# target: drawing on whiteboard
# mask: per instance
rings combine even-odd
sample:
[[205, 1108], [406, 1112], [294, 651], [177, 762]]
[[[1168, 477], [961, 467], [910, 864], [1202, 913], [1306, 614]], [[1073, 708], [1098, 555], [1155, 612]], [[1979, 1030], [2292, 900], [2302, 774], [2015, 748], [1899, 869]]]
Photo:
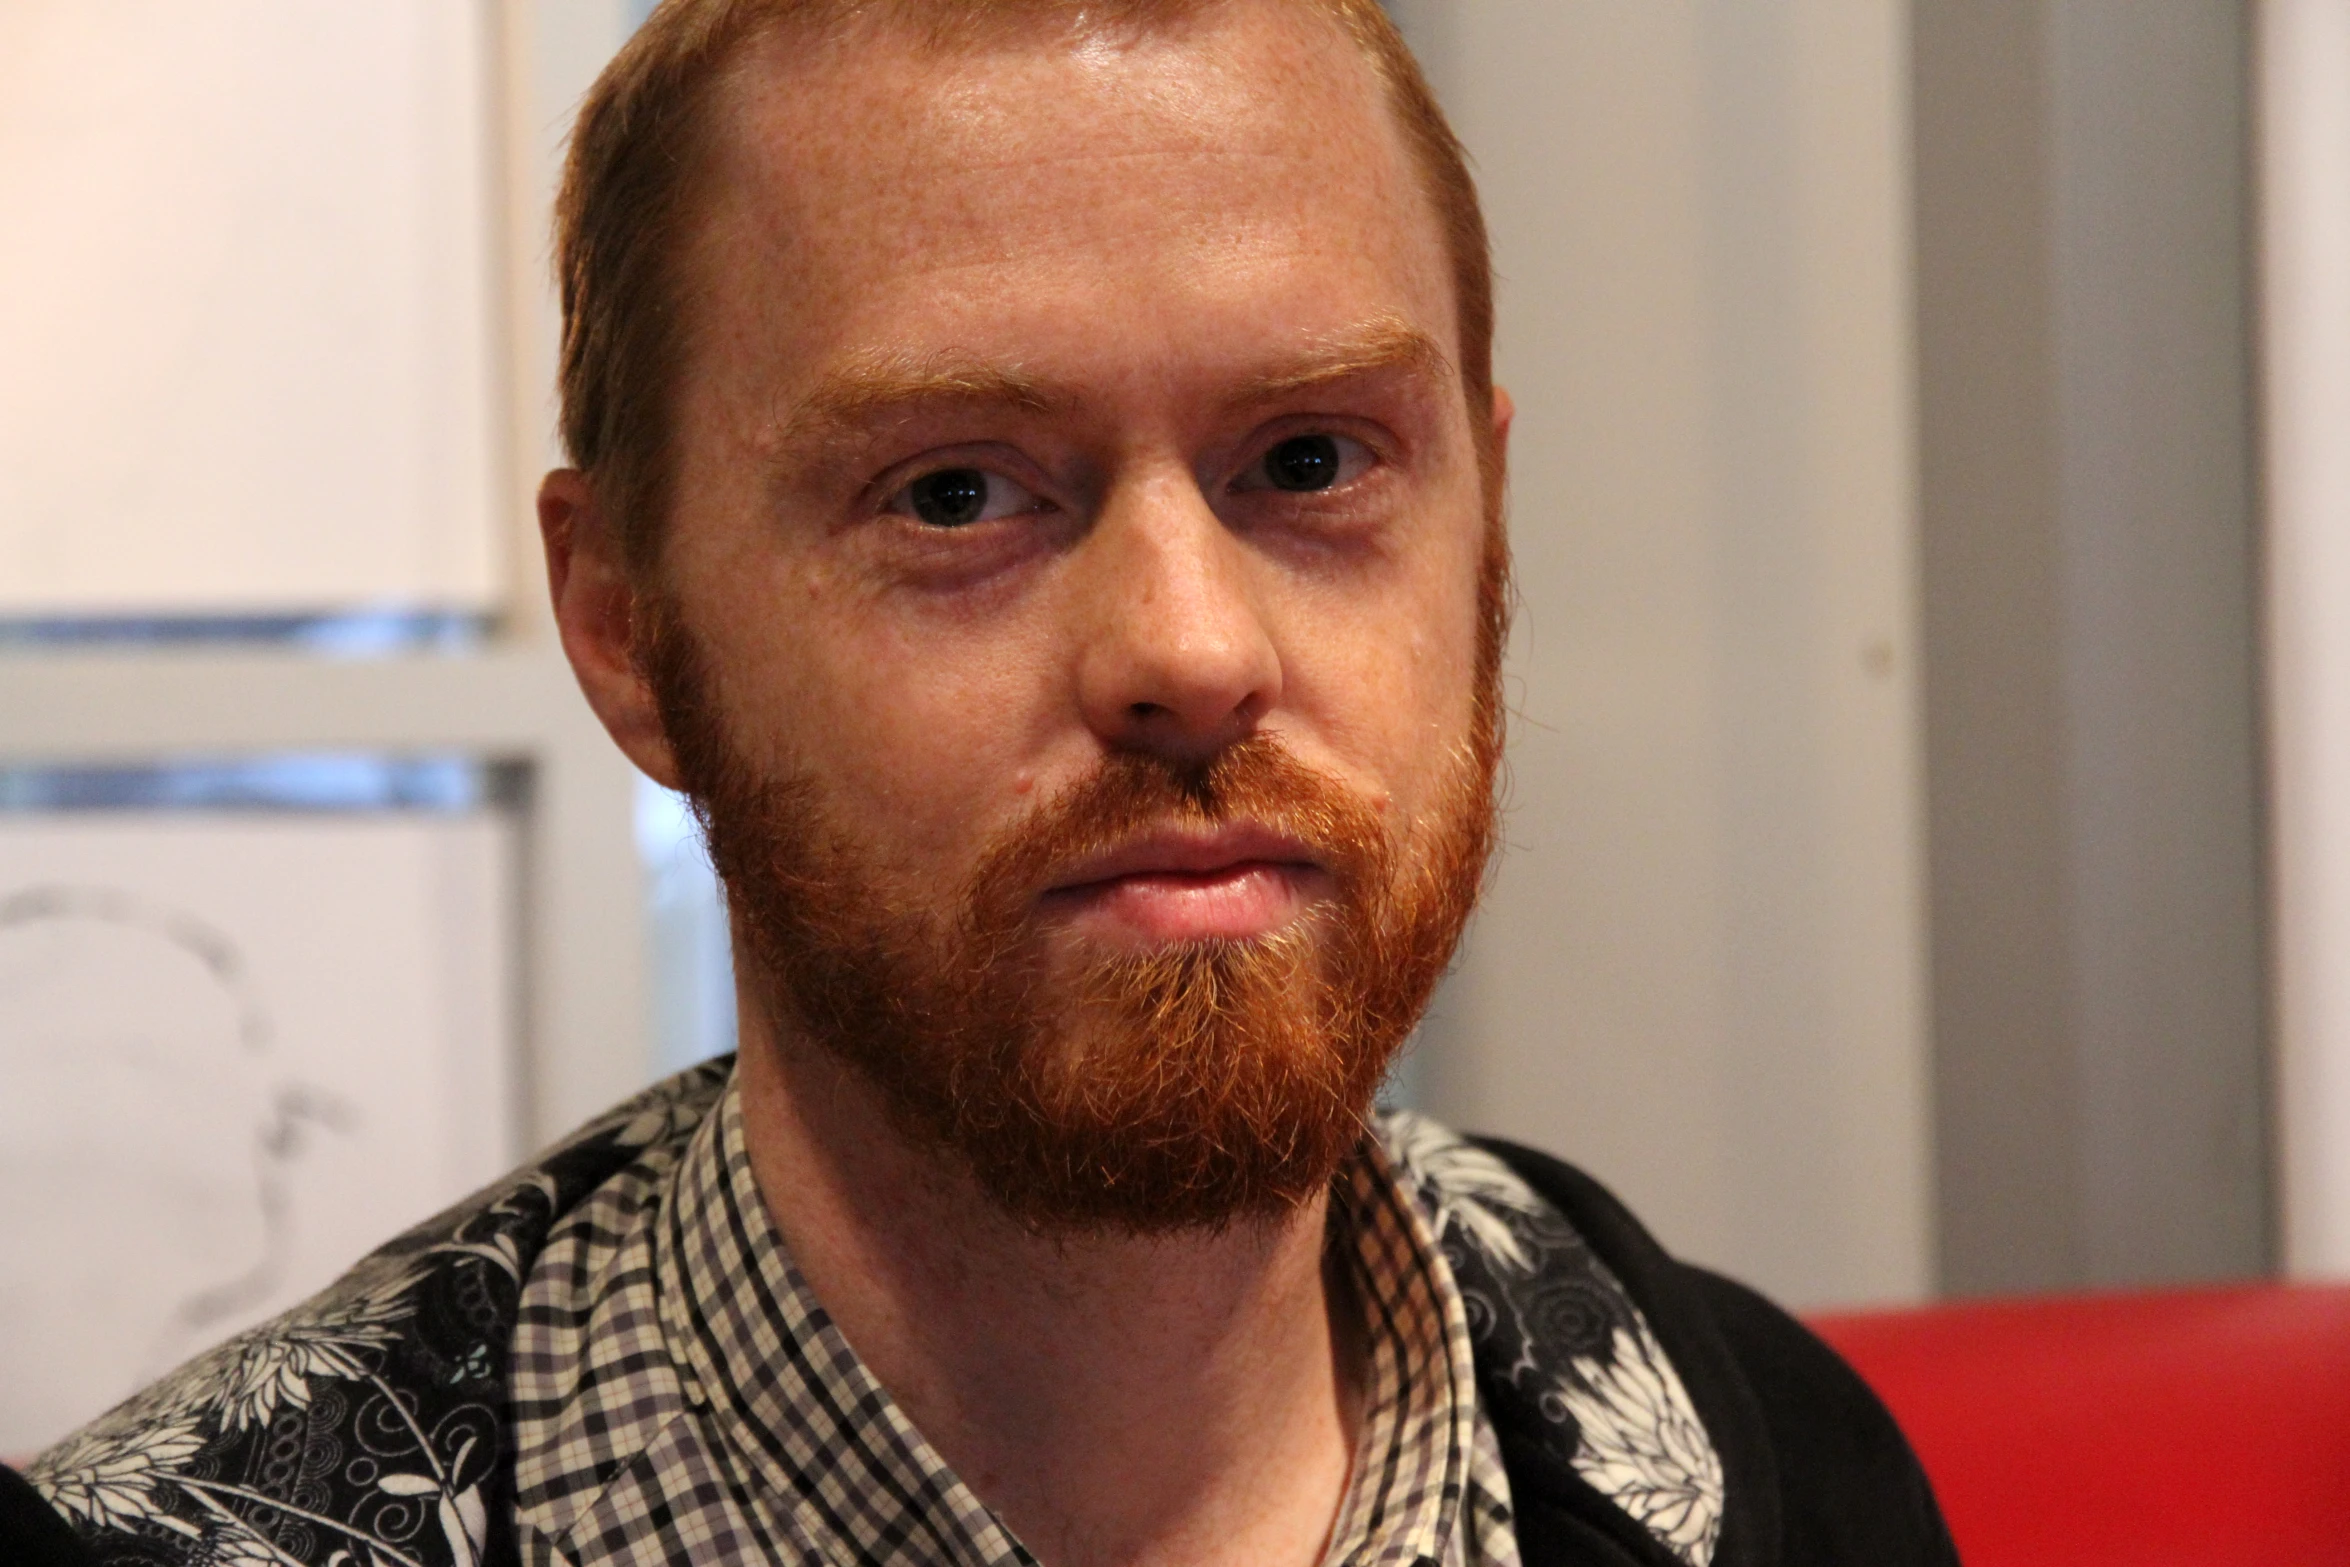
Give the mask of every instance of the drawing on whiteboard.
[[0, 1189], [16, 1194], [4, 1222], [16, 1263], [0, 1283], [0, 1319], [10, 1343], [39, 1346], [61, 1376], [81, 1364], [137, 1358], [138, 1374], [124, 1394], [232, 1329], [281, 1287], [295, 1237], [292, 1180], [313, 1136], [356, 1132], [357, 1114], [334, 1095], [276, 1073], [271, 1020], [235, 941], [205, 920], [108, 888], [47, 885], [0, 897]]

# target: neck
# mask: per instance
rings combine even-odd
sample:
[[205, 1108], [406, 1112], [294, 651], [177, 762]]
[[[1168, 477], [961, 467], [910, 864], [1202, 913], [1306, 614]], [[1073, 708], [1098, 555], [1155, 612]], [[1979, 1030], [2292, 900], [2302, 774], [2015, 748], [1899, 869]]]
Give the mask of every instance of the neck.
[[1040, 1235], [1013, 1222], [984, 1196], [955, 1161], [905, 1140], [870, 1084], [824, 1048], [766, 1019], [746, 992], [739, 1074], [748, 1153], [763, 1199], [799, 1267], [851, 1346], [948, 1464], [1048, 1567], [1223, 1562], [1318, 1563], [1348, 1479], [1360, 1401], [1359, 1346], [1343, 1288], [1325, 1275], [1322, 1198], [1278, 1219], [1174, 1236]]

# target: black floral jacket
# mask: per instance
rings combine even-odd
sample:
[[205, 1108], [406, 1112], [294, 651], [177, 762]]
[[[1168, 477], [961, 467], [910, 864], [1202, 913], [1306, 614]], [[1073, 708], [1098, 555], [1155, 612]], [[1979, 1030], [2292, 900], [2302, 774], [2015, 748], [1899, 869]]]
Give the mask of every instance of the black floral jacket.
[[[1421, 1195], [1468, 1312], [1481, 1393], [1503, 1447], [1524, 1561], [1632, 1567], [1878, 1567], [1956, 1563], [1925, 1478], [1888, 1413], [1835, 1354], [1785, 1314], [1737, 1284], [1672, 1261], [1610, 1195], [1579, 1171], [1523, 1148], [1463, 1139], [1413, 1117], [1382, 1128], [1402, 1175]], [[382, 1247], [314, 1300], [215, 1349], [42, 1455], [24, 1478], [0, 1468], [0, 1563], [10, 1567], [480, 1567], [512, 1561], [505, 1374], [521, 1285], [555, 1220], [652, 1145], [688, 1134], [722, 1093], [732, 1064], [721, 1060], [668, 1080], [595, 1122], [522, 1171]]]

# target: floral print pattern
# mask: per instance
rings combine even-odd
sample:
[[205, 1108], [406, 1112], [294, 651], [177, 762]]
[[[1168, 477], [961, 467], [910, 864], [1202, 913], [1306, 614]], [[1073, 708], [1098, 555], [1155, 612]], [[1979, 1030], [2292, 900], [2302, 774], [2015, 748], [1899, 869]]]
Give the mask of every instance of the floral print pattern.
[[192, 1428], [168, 1425], [137, 1431], [134, 1440], [125, 1440], [129, 1433], [101, 1425], [80, 1431], [48, 1454], [38, 1474], [53, 1506], [70, 1519], [102, 1529], [128, 1530], [165, 1512], [155, 1487], [166, 1479], [170, 1470], [199, 1452], [204, 1443]]
[[1677, 1372], [1621, 1283], [1560, 1213], [1496, 1155], [1436, 1123], [1407, 1112], [1382, 1117], [1378, 1131], [1407, 1184], [1416, 1189], [1462, 1297], [1483, 1381], [1504, 1384], [1540, 1413], [1554, 1455], [1658, 1538], [1688, 1567], [1708, 1567], [1719, 1535], [1726, 1495], [1722, 1464]]
[[[390, 1242], [309, 1303], [217, 1347], [38, 1457], [26, 1476], [79, 1531], [102, 1567], [502, 1567], [516, 1558], [511, 1530], [491, 1526], [511, 1513], [507, 1364], [523, 1280], [557, 1219], [648, 1150], [689, 1135], [718, 1102], [733, 1070], [730, 1058], [694, 1067], [618, 1107], [510, 1178]], [[1380, 1141], [1427, 1216], [1462, 1297], [1484, 1396], [1538, 1411], [1551, 1451], [1690, 1567], [1707, 1567], [1721, 1526], [1722, 1468], [1676, 1371], [1619, 1283], [1561, 1214], [1495, 1155], [1416, 1115], [1382, 1116]]]
[[1581, 1356], [1551, 1394], [1577, 1422], [1582, 1442], [1573, 1462], [1577, 1470], [1689, 1561], [1707, 1560], [1718, 1533], [1723, 1489], [1721, 1465], [1676, 1373], [1650, 1337], [1616, 1329], [1611, 1362], [1605, 1366]]
[[511, 1475], [503, 1431], [507, 1353], [523, 1274], [555, 1218], [653, 1144], [690, 1128], [718, 1100], [731, 1064], [715, 1062], [667, 1081], [591, 1124], [522, 1173], [394, 1240], [309, 1302], [208, 1352], [38, 1457], [26, 1475], [110, 1567], [171, 1561], [220, 1567], [475, 1567], [512, 1558], [511, 1541], [490, 1538]]

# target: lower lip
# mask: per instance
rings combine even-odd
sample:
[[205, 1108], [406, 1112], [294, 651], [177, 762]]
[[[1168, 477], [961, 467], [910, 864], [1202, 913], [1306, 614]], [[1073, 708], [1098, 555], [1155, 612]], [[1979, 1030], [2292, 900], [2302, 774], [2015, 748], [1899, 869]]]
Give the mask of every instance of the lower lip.
[[1252, 860], [1204, 873], [1158, 872], [1124, 876], [1047, 893], [1046, 909], [1101, 934], [1147, 945], [1198, 940], [1242, 940], [1269, 934], [1296, 918], [1310, 900], [1323, 873], [1310, 866]]

